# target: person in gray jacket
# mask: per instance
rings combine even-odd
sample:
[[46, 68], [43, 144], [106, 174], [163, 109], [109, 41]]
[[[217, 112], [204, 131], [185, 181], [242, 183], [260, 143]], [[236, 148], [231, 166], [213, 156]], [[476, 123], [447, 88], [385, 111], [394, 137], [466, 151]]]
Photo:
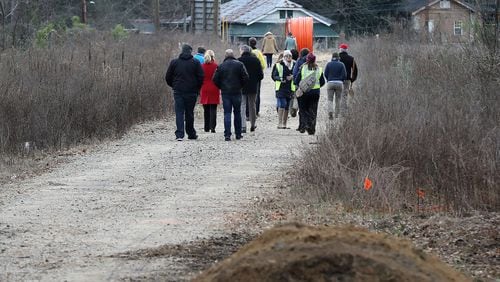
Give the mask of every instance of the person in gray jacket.
[[[324, 72], [325, 77], [327, 81], [328, 107], [329, 120], [333, 120], [334, 114], [337, 119], [339, 115], [339, 107], [341, 104], [341, 114], [344, 115], [347, 109], [347, 98], [345, 94], [348, 92], [343, 91], [343, 85], [345, 80], [347, 80], [347, 74], [345, 66], [339, 59], [339, 55], [336, 51], [332, 55], [332, 59], [326, 66]], [[335, 98], [335, 111], [334, 113], [333, 102]]]
[[285, 50], [297, 50], [297, 43], [296, 39], [290, 31], [288, 34], [288, 36], [285, 41]]

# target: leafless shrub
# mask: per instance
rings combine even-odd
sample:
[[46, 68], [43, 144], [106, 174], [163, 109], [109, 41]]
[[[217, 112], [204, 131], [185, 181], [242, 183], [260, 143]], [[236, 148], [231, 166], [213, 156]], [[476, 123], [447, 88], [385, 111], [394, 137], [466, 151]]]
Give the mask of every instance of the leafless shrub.
[[118, 136], [126, 131], [131, 125], [145, 120], [166, 117], [172, 110], [172, 97], [164, 79], [166, 67], [170, 60], [179, 55], [178, 42], [186, 42], [192, 45], [194, 50], [199, 46], [215, 50], [219, 60], [222, 61], [223, 51], [228, 46], [215, 37], [207, 35], [196, 36], [180, 33], [167, 33], [159, 35], [149, 35], [131, 34], [129, 38], [120, 42], [113, 40], [109, 34], [89, 31], [71, 34], [50, 43], [48, 48], [30, 48], [26, 50], [10, 49], [0, 53], [0, 154], [24, 154], [25, 148], [23, 144], [36, 144], [36, 149], [59, 149], [71, 146], [84, 140]]
[[[428, 46], [415, 43], [398, 43], [390, 38], [360, 40], [351, 47], [361, 68], [361, 81], [356, 83], [356, 96], [344, 123], [321, 137], [318, 147], [305, 149], [298, 164], [297, 177], [294, 181], [297, 193], [315, 194], [322, 200], [340, 200], [352, 207], [374, 210], [395, 211], [404, 209], [419, 210], [434, 209], [461, 212], [473, 209], [498, 211], [500, 206], [500, 97], [497, 92], [500, 87], [500, 54], [493, 55], [481, 46]], [[373, 189], [366, 191], [363, 187], [363, 182], [366, 177], [373, 181]], [[425, 192], [419, 198], [417, 190]]]
[[71, 145], [88, 138], [99, 138], [121, 134], [133, 124], [139, 121], [163, 116], [171, 107], [166, 95], [168, 91], [163, 79], [166, 59], [172, 46], [154, 37], [145, 38], [138, 36], [121, 43], [110, 40], [105, 36], [97, 34], [88, 35], [76, 36], [62, 45], [44, 49], [33, 48], [23, 51], [10, 49], [1, 54], [0, 69], [0, 148], [1, 152], [15, 152], [17, 147], [25, 142], [36, 142], [38, 148], [60, 148]]

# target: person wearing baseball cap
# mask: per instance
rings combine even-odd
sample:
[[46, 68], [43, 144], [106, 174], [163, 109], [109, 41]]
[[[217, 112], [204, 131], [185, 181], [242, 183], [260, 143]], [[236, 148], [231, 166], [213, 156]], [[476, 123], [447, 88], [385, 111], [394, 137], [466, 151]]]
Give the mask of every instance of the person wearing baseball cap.
[[347, 102], [349, 93], [353, 93], [352, 88], [352, 83], [357, 79], [358, 71], [357, 65], [353, 57], [350, 55], [348, 53], [349, 46], [345, 43], [341, 43], [339, 46], [339, 54], [340, 60], [345, 66], [347, 74], [347, 78], [344, 82], [343, 87], [343, 92], [342, 96], [345, 100], [344, 105], [347, 112]]

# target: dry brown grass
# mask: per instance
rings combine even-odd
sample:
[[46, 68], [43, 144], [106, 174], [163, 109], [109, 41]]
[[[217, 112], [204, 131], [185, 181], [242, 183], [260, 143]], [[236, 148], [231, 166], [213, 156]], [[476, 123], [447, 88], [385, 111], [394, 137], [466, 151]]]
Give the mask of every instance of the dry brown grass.
[[124, 42], [116, 42], [101, 34], [87, 34], [77, 36], [66, 42], [48, 49], [31, 48], [27, 50], [8, 50], [1, 54], [0, 69], [0, 152], [5, 153], [14, 153], [23, 149], [25, 142], [32, 142], [38, 149], [55, 148], [65, 148], [87, 139], [100, 138], [120, 135], [133, 124], [140, 121], [164, 116], [170, 109], [170, 101], [167, 97], [168, 90], [163, 79], [166, 60], [173, 46], [157, 37], [134, 36]]
[[[298, 195], [316, 195], [315, 199], [330, 201], [339, 200], [348, 206], [365, 210], [393, 211], [408, 210], [429, 210], [461, 212], [474, 209], [498, 211], [500, 206], [500, 126], [500, 97], [497, 92], [500, 87], [500, 54], [493, 55], [480, 46], [433, 46], [397, 41], [391, 38], [361, 40], [351, 44], [351, 50], [359, 63], [361, 79], [356, 83], [357, 95], [343, 124], [321, 137], [318, 147], [305, 149], [297, 165], [301, 167], [292, 182]], [[373, 190], [365, 191], [362, 184], [366, 176], [374, 182]], [[416, 189], [426, 191], [423, 199], [417, 196]]]
[[171, 90], [166, 84], [164, 78], [167, 65], [171, 59], [178, 55], [180, 42], [192, 43], [194, 51], [200, 45], [214, 49], [221, 56], [226, 46], [216, 38], [209, 36], [193, 36], [189, 34], [133, 35], [121, 42], [113, 40], [109, 34], [92, 32], [84, 34], [75, 34], [55, 43], [49, 48], [30, 48], [26, 50], [7, 50], [0, 54], [0, 154], [9, 155], [17, 155], [26, 151], [25, 142], [30, 142], [30, 149], [64, 149], [84, 141], [119, 136], [134, 124], [146, 120], [165, 117], [172, 112], [172, 98], [169, 94]]

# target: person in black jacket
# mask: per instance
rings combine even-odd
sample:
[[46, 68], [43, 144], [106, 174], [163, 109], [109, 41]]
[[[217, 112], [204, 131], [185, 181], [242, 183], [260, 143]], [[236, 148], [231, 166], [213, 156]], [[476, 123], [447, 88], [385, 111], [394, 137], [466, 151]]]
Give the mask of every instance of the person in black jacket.
[[248, 104], [250, 124], [251, 124], [250, 131], [255, 131], [256, 127], [256, 98], [259, 85], [264, 76], [261, 64], [259, 60], [256, 56], [251, 53], [251, 48], [247, 45], [242, 45], [240, 48], [241, 57], [238, 60], [243, 63], [247, 71], [249, 76], [249, 80], [247, 84], [243, 87], [242, 96], [241, 110], [242, 120], [242, 133], [246, 133], [246, 114], [245, 112]]
[[203, 83], [204, 74], [200, 62], [195, 60], [191, 54], [192, 50], [191, 46], [184, 44], [182, 47], [182, 51], [178, 58], [171, 61], [166, 72], [165, 79], [168, 85], [173, 88], [176, 117], [176, 129], [175, 133], [177, 141], [182, 141], [186, 132], [188, 136], [188, 139], [198, 139], [194, 125], [194, 110], [199, 92]]
[[242, 124], [241, 117], [241, 110], [242, 90], [248, 81], [249, 80], [249, 76], [245, 67], [240, 61], [236, 60], [232, 49], [227, 49], [225, 52], [225, 61], [219, 65], [212, 79], [214, 83], [221, 91], [224, 113], [224, 135], [226, 141], [231, 141], [231, 112], [234, 111], [234, 123], [236, 139], [241, 139], [242, 135], [241, 128]]
[[348, 94], [352, 88], [352, 83], [357, 79], [358, 71], [357, 65], [353, 57], [351, 56], [347, 53], [348, 49], [348, 45], [344, 43], [343, 43], [339, 45], [339, 50], [340, 62], [342, 62], [345, 66], [347, 74], [347, 78], [344, 82], [343, 87], [343, 92], [344, 92], [342, 96], [346, 98], [345, 104], [346, 108], [345, 109], [347, 113], [347, 100]]

